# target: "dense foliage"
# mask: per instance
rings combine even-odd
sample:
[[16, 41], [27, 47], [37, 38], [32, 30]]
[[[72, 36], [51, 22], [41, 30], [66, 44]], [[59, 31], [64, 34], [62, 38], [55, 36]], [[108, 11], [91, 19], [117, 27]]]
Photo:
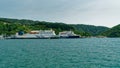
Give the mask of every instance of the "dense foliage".
[[103, 32], [109, 29], [110, 28], [99, 26], [85, 25], [79, 25], [81, 24], [75, 25], [73, 23], [73, 25], [61, 23], [56, 22], [56, 23], [51, 22], [39, 21], [28, 20], [22, 19], [21, 20], [17, 19], [2, 18], [0, 18], [0, 34], [4, 34], [9, 35], [15, 34], [16, 32], [21, 31], [28, 32], [32, 30], [42, 30], [51, 29], [55, 30], [57, 34], [61, 31], [67, 31], [71, 30], [75, 32], [75, 33], [80, 35], [83, 36], [94, 36], [98, 35]]
[[74, 26], [75, 30], [77, 30], [81, 32], [85, 32], [84, 33], [86, 32], [92, 35], [92, 36], [96, 36], [102, 33], [103, 32], [108, 30], [110, 28], [101, 26], [88, 25], [80, 24], [76, 24], [78, 25], [71, 25]]
[[104, 33], [100, 34], [108, 37], [120, 37], [120, 24], [116, 26], [115, 26], [107, 31], [103, 32]]

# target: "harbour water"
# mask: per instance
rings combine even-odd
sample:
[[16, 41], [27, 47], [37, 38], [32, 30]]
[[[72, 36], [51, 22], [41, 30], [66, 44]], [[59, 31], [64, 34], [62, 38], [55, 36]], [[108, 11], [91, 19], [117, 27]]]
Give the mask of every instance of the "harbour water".
[[0, 68], [120, 68], [120, 38], [86, 38], [82, 39], [16, 39], [0, 40]]

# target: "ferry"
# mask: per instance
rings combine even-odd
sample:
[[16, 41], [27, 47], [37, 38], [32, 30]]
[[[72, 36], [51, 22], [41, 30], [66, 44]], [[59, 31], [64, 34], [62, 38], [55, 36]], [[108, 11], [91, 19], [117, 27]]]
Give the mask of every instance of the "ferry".
[[23, 31], [19, 31], [19, 32], [15, 34], [17, 35], [11, 36], [10, 40], [11, 39], [54, 39], [59, 37], [55, 34], [55, 31], [51, 30], [41, 30], [37, 31], [39, 30], [33, 30], [35, 31], [31, 31], [28, 33], [24, 34], [24, 32]]
[[80, 36], [75, 34], [73, 31], [62, 31], [64, 32], [59, 32], [59, 37], [62, 38], [80, 38]]

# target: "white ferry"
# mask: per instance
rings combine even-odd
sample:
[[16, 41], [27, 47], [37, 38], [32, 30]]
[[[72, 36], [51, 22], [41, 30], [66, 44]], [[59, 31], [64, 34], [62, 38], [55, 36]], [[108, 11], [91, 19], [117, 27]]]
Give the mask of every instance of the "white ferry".
[[59, 37], [62, 38], [79, 38], [81, 37], [77, 35], [72, 31], [62, 31], [64, 32], [59, 32]]
[[51, 30], [41, 30], [37, 31], [39, 30], [35, 30], [34, 31], [30, 31], [30, 32], [25, 34], [23, 33], [25, 32], [21, 31], [17, 33], [16, 34], [16, 35], [11, 37], [11, 39], [45, 39], [49, 38], [47, 39], [57, 38], [56, 33], [55, 35], [55, 31]]

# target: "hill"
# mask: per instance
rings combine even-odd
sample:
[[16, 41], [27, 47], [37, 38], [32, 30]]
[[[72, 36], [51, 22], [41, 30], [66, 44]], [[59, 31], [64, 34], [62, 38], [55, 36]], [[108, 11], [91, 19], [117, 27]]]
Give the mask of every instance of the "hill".
[[74, 31], [76, 34], [79, 34], [83, 36], [92, 36], [90, 35], [94, 36], [98, 35], [103, 32], [109, 29], [109, 28], [101, 26], [86, 25], [82, 24], [76, 24], [78, 25], [74, 24], [70, 25], [72, 24], [67, 24], [55, 22], [38, 21], [29, 20], [23, 19], [16, 19], [4, 18], [0, 18], [0, 34], [5, 34], [9, 35], [14, 34], [19, 31], [23, 31], [28, 32], [32, 30], [42, 30], [51, 29], [55, 30], [57, 34], [61, 31], [70, 30]]
[[120, 37], [120, 24], [118, 25], [117, 25], [106, 31], [101, 34], [102, 35], [109, 37]]
[[88, 25], [81, 24], [77, 24], [75, 25], [71, 25], [74, 26], [75, 30], [77, 30], [81, 32], [86, 32], [92, 35], [92, 36], [96, 36], [110, 29], [108, 27], [100, 26]]
[[[59, 31], [68, 30], [73, 30], [75, 29], [71, 26], [63, 23], [57, 23], [49, 22], [41, 21], [37, 21], [22, 19], [14, 19], [4, 18], [0, 18], [0, 24], [1, 22], [0, 30], [1, 28], [0, 32], [1, 30], [0, 34], [6, 33], [6, 32], [10, 34], [12, 34], [16, 33], [16, 32], [21, 30], [27, 32], [29, 32], [31, 30], [41, 30], [52, 29], [56, 31], [57, 34]], [[5, 23], [7, 24], [4, 24]]]

